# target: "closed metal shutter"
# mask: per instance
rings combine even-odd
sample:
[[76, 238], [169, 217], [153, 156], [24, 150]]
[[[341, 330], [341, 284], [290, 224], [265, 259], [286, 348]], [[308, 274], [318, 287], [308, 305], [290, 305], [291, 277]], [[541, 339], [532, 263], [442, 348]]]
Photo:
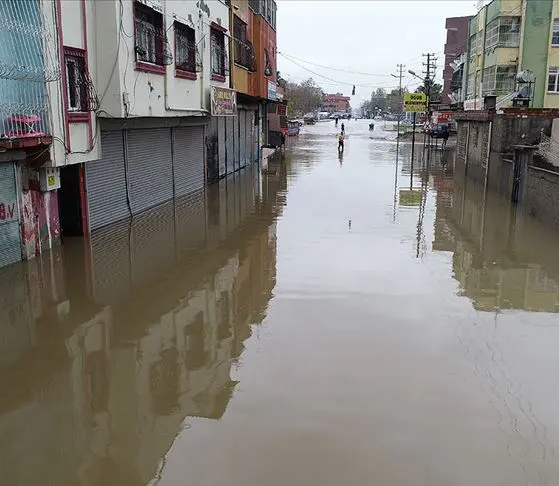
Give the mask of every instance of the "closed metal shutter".
[[226, 121], [225, 117], [218, 117], [218, 139], [219, 173], [220, 177], [224, 177], [227, 173], [226, 156]]
[[226, 131], [226, 150], [227, 170], [227, 174], [231, 174], [235, 171], [234, 162], [234, 145], [233, 141], [234, 137], [234, 126], [233, 117], [225, 117]]
[[245, 118], [245, 141], [246, 165], [252, 165], [252, 137], [253, 115], [253, 111], [247, 111]]
[[17, 199], [15, 168], [15, 163], [0, 163], [0, 266], [5, 266], [22, 260], [21, 245], [21, 237]]
[[234, 165], [236, 171], [240, 168], [240, 145], [239, 122], [239, 117], [237, 116], [233, 118], [234, 146]]
[[172, 143], [171, 130], [166, 128], [131, 130], [127, 131], [127, 162], [130, 198], [130, 202], [133, 216], [151, 208], [173, 198]]
[[97, 161], [87, 162], [85, 166], [86, 170], [86, 183], [90, 230], [97, 229], [130, 216], [127, 198], [126, 177], [125, 171], [123, 131], [102, 131], [101, 138], [102, 158]]
[[241, 168], [246, 165], [246, 111], [239, 111], [239, 130], [240, 134], [239, 137], [240, 165]]
[[204, 174], [204, 127], [179, 127], [174, 130], [174, 151], [173, 172], [175, 188], [175, 197], [179, 197], [187, 195], [204, 188], [205, 179]]

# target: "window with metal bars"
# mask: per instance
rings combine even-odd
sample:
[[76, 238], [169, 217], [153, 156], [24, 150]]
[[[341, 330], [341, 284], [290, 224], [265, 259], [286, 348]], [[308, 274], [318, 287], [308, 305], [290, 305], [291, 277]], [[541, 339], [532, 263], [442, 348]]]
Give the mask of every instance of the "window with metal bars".
[[252, 45], [248, 40], [247, 33], [247, 24], [242, 21], [238, 16], [234, 16], [234, 23], [233, 27], [234, 39], [234, 62], [252, 71], [254, 67], [255, 63], [254, 55]]
[[175, 66], [178, 71], [194, 74], [196, 71], [196, 64], [197, 52], [195, 34], [195, 30], [185, 25], [178, 22], [174, 22], [175, 40]]
[[145, 62], [161, 66], [165, 65], [165, 57], [164, 48], [166, 36], [163, 26], [163, 15], [160, 13], [138, 2], [134, 2], [135, 28], [135, 45], [136, 61]]
[[485, 48], [498, 47], [518, 47], [520, 43], [520, 17], [504, 16], [493, 20], [487, 25], [486, 32]]
[[559, 91], [559, 68], [557, 67], [550, 67], [548, 71], [548, 82], [547, 91], [553, 93], [558, 93]]
[[552, 36], [551, 44], [554, 46], [559, 46], [559, 19], [554, 19], [553, 23]]
[[89, 75], [86, 62], [86, 56], [85, 51], [81, 49], [64, 47], [64, 58], [66, 78], [67, 108], [69, 112], [78, 113], [93, 111], [97, 108], [97, 96]]
[[226, 73], [227, 55], [225, 45], [225, 33], [217, 29], [211, 28], [211, 69], [212, 76], [216, 77], [224, 81]]
[[477, 34], [472, 34], [474, 35], [470, 36], [469, 43], [469, 56], [471, 57], [475, 55], [477, 51]]

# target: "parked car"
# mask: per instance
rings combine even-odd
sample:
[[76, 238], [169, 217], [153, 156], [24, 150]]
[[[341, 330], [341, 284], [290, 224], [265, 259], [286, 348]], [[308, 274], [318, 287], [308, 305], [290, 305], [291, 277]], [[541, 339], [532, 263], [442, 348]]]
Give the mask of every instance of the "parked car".
[[432, 130], [430, 134], [432, 138], [444, 138], [446, 133], [447, 138], [450, 133], [450, 128], [448, 124], [437, 124]]

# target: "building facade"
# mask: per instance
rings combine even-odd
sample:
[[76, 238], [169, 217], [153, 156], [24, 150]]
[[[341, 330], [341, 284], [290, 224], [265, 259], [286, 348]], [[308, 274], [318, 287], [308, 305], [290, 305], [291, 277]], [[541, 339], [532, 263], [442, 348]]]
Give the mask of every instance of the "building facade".
[[32, 257], [60, 243], [64, 237], [84, 235], [108, 225], [134, 216], [173, 198], [188, 197], [205, 188], [208, 183], [258, 161], [261, 146], [267, 143], [267, 104], [277, 102], [281, 95], [276, 78], [276, 3], [270, 0], [249, 1], [203, 0], [199, 2], [162, 0], [74, 0], [0, 0], [0, 223], [0, 266]]
[[350, 96], [345, 96], [341, 93], [337, 93], [335, 94], [329, 94], [325, 95], [322, 104], [322, 111], [333, 113], [346, 113], [350, 112]]
[[445, 27], [447, 32], [446, 41], [444, 49], [443, 86], [442, 99], [442, 104], [452, 103], [453, 99], [451, 96], [458, 88], [462, 88], [463, 64], [459, 56], [464, 53], [468, 43], [468, 29], [471, 16], [465, 17], [454, 17], [446, 19]]
[[[477, 15], [469, 21], [468, 59], [465, 108], [470, 109], [482, 109], [485, 96], [496, 96], [498, 108], [511, 105], [515, 99], [524, 99], [526, 103], [535, 108], [559, 106], [559, 100], [555, 100], [554, 93], [559, 91], [558, 83], [553, 84], [559, 59], [555, 57], [553, 36], [555, 31], [559, 46], [559, 22], [554, 21], [559, 12], [556, 1], [515, 0], [494, 0], [479, 10]], [[518, 73], [525, 73], [522, 79], [518, 79]]]

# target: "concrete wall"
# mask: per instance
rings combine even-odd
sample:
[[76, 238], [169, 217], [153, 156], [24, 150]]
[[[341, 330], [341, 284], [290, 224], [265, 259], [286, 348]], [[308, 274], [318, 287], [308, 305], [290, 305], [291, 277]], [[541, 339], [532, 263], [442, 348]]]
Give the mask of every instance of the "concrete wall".
[[536, 167], [529, 166], [523, 194], [524, 198], [521, 205], [528, 214], [549, 223], [555, 228], [559, 229], [559, 174]]

